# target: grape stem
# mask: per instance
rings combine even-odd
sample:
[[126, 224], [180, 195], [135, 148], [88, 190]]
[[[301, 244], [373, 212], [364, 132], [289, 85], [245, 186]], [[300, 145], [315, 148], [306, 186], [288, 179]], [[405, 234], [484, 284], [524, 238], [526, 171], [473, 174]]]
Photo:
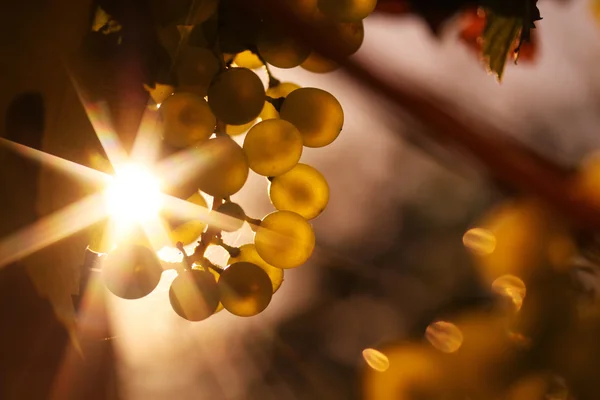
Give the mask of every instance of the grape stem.
[[256, 55], [265, 67], [265, 70], [267, 74], [269, 82], [268, 83], [268, 89], [273, 88], [281, 84], [281, 81], [274, 76], [268, 64], [260, 54], [256, 48], [251, 48], [250, 51]]
[[261, 224], [261, 220], [252, 218], [248, 216], [245, 217], [247, 223], [249, 224], [252, 230], [256, 232], [256, 231]]
[[277, 112], [280, 112], [281, 108], [282, 105], [285, 99], [285, 97], [274, 98], [270, 96], [266, 96], [266, 101], [273, 105]]
[[231, 246], [226, 244], [221, 237], [217, 237], [214, 243], [214, 244], [219, 246], [226, 250], [232, 258], [233, 257], [238, 257], [240, 254], [240, 249], [237, 247]]

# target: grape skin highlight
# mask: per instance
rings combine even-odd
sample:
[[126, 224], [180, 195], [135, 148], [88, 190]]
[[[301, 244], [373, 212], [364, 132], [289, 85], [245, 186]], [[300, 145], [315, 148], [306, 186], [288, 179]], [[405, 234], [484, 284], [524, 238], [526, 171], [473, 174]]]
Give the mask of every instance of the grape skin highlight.
[[272, 284], [266, 272], [258, 266], [248, 262], [238, 262], [227, 267], [220, 275], [218, 283], [219, 290], [221, 294], [221, 302], [225, 308], [231, 313], [238, 316], [246, 317], [255, 315], [263, 311], [268, 305], [272, 297]]

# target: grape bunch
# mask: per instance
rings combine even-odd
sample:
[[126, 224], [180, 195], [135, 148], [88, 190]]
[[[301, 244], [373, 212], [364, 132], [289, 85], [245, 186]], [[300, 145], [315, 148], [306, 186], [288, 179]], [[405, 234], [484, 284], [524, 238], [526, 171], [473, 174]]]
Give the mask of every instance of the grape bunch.
[[[223, 308], [238, 316], [251, 316], [263, 312], [282, 283], [284, 270], [300, 266], [308, 260], [315, 247], [315, 235], [310, 222], [324, 211], [329, 199], [329, 186], [324, 176], [316, 168], [300, 162], [304, 147], [319, 148], [331, 144], [340, 134], [344, 121], [344, 113], [338, 100], [327, 91], [280, 81], [273, 76], [270, 67], [287, 68], [300, 67], [315, 73], [331, 72], [338, 67], [336, 63], [313, 51], [297, 38], [288, 36], [262, 18], [250, 13], [235, 0], [155, 0], [156, 30], [162, 45], [171, 56], [171, 82], [149, 88], [160, 122], [158, 131], [167, 154], [185, 150], [202, 161], [189, 178], [166, 189], [167, 193], [200, 207], [207, 207], [206, 195], [213, 198], [208, 221], [165, 216], [171, 245], [183, 252], [183, 262], [175, 268], [178, 274], [170, 286], [169, 299], [175, 313], [189, 321], [202, 321]], [[125, 241], [116, 245], [103, 260], [102, 274], [108, 289], [121, 298], [132, 299], [144, 297], [157, 287], [163, 269], [157, 255], [147, 243]], [[343, 39], [338, 43], [348, 57], [362, 45], [364, 33], [362, 21], [375, 7], [376, 0], [287, 0], [288, 6], [298, 16], [326, 27]], [[268, 195], [275, 210], [260, 220], [247, 216], [243, 208], [230, 199], [245, 185], [250, 170], [268, 180]], [[240, 228], [248, 222], [254, 232], [254, 242], [237, 247], [225, 243], [221, 232], [234, 232]], [[204, 256], [209, 245], [221, 246], [231, 255], [225, 267], [217, 265]], [[192, 254], [186, 254], [184, 246], [198, 242]], [[258, 74], [266, 72], [269, 85], [264, 84]]]

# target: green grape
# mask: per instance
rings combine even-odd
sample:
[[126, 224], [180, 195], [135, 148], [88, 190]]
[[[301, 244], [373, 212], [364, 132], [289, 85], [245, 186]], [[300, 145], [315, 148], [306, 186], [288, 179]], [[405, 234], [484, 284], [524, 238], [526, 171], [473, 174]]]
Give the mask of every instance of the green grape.
[[272, 119], [258, 123], [249, 131], [244, 140], [243, 149], [247, 156], [249, 167], [258, 174], [265, 176], [276, 176], [288, 171], [296, 165], [301, 157], [303, 146], [302, 136], [296, 127], [287, 121], [279, 119]]
[[[266, 92], [267, 96], [274, 98], [286, 97], [293, 91], [300, 88], [300, 86], [294, 83], [288, 82], [281, 82], [275, 86], [268, 88]], [[261, 120], [275, 119], [279, 118], [279, 114], [273, 105], [267, 101], [266, 101], [262, 111], [260, 115]]]
[[239, 67], [251, 69], [256, 69], [262, 67], [263, 63], [257, 55], [252, 52], [248, 50], [245, 50], [236, 54], [233, 60], [234, 63]]
[[309, 258], [313, 251], [315, 246], [315, 236], [312, 227], [303, 217], [296, 213], [289, 211], [276, 211], [264, 217], [256, 232], [255, 239], [256, 249], [260, 257], [270, 264], [276, 267], [289, 269], [297, 267], [301, 265]]
[[[199, 220], [184, 220], [177, 218], [166, 218], [167, 221], [171, 228], [169, 232], [169, 237], [172, 244], [176, 244], [178, 242], [182, 242], [184, 246], [192, 243], [197, 240], [206, 228], [206, 223]], [[207, 208], [207, 204], [205, 198], [199, 193], [197, 192], [186, 200], [189, 202], [202, 207]]]
[[223, 231], [228, 232], [233, 232], [239, 230], [243, 225], [245, 221], [246, 216], [244, 211], [241, 206], [235, 203], [228, 201], [219, 206], [216, 211], [221, 214], [231, 218], [221, 218], [221, 223], [218, 227]]
[[176, 70], [179, 86], [177, 91], [189, 91], [201, 97], [206, 96], [208, 88], [212, 80], [220, 70], [220, 65], [218, 60], [210, 50], [203, 48], [186, 46], [180, 51], [179, 58], [176, 64]]
[[233, 140], [227, 136], [220, 136], [211, 139], [199, 146], [199, 156], [203, 161], [200, 168], [197, 172], [196, 183], [200, 190], [212, 196], [223, 198], [233, 195], [241, 189], [245, 183], [247, 179], [249, 171], [248, 162], [245, 154], [241, 147]]
[[355, 53], [361, 46], [364, 40], [364, 26], [362, 21], [354, 22], [333, 22], [328, 18], [322, 14], [316, 12], [313, 22], [317, 24], [325, 36], [335, 39], [336, 45], [336, 54], [341, 57], [347, 57]]
[[263, 59], [268, 63], [279, 68], [293, 68], [301, 64], [310, 54], [310, 48], [296, 38], [282, 35], [283, 34], [267, 31], [259, 36], [256, 44], [258, 51]]
[[237, 125], [245, 124], [255, 119], [261, 112], [265, 99], [265, 92], [263, 84], [258, 76], [250, 70], [246, 68], [230, 68], [215, 77], [208, 90], [208, 102], [215, 115], [226, 124]]
[[327, 16], [336, 21], [349, 22], [358, 22], [365, 18], [372, 13], [377, 3], [377, 0], [318, 0], [318, 6], [320, 11]]
[[339, 64], [322, 56], [318, 52], [313, 51], [305, 61], [301, 64], [301, 68], [314, 73], [326, 73], [331, 72], [339, 68]]
[[266, 272], [272, 282], [273, 294], [282, 286], [284, 275], [283, 269], [277, 268], [269, 264], [260, 257], [257, 252], [254, 244], [246, 244], [239, 247], [240, 253], [237, 257], [230, 257], [227, 263], [229, 265], [240, 262], [248, 262], [258, 266]]
[[220, 294], [218, 285], [213, 275], [206, 271], [195, 269], [182, 271], [172, 283], [169, 292], [169, 300], [174, 311], [181, 317], [190, 321], [200, 321], [206, 319], [215, 313], [220, 301]]
[[216, 120], [208, 105], [204, 99], [193, 94], [187, 93], [175, 93], [167, 98], [161, 105], [159, 110], [162, 122], [162, 136], [164, 140], [168, 145], [180, 148], [193, 144], [207, 141], [214, 131]]
[[281, 118], [290, 122], [298, 128], [303, 138], [304, 146], [311, 147], [323, 147], [333, 142], [339, 134], [342, 128], [344, 120], [343, 110], [337, 99], [329, 93], [323, 90], [315, 88], [303, 88], [293, 91], [285, 100], [281, 108], [280, 113]]
[[135, 244], [128, 244], [119, 246], [108, 254], [102, 264], [102, 277], [105, 284], [108, 289], [117, 296], [126, 299], [136, 299], [144, 297], [154, 290], [158, 284], [160, 280], [162, 272], [162, 267], [157, 257], [149, 248]]
[[231, 136], [235, 136], [243, 134], [247, 132], [256, 122], [256, 120], [252, 120], [252, 121], [246, 124], [240, 125], [226, 125], [225, 130], [226, 133]]
[[227, 267], [220, 275], [218, 285], [221, 296], [221, 302], [226, 309], [232, 314], [245, 317], [255, 315], [263, 311], [268, 305], [272, 297], [272, 284], [266, 272], [258, 266], [248, 262], [238, 262]]
[[272, 203], [278, 210], [282, 210], [293, 211], [307, 219], [312, 219], [318, 216], [326, 207], [329, 199], [329, 187], [323, 175], [314, 168], [308, 165], [299, 163], [289, 171], [279, 176], [274, 177], [269, 184], [269, 196]]

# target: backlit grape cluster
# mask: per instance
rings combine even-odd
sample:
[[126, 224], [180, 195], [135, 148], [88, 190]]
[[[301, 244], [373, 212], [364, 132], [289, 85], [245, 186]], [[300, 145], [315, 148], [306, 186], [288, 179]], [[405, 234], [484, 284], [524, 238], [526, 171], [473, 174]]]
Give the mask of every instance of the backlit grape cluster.
[[[315, 248], [315, 236], [310, 221], [320, 215], [328, 203], [329, 187], [323, 175], [313, 167], [299, 162], [305, 147], [317, 148], [327, 146], [339, 136], [344, 120], [342, 106], [332, 94], [317, 88], [302, 88], [295, 84], [277, 80], [271, 73], [269, 65], [281, 68], [301, 67], [312, 72], [330, 72], [338, 65], [313, 51], [297, 38], [288, 36], [274, 26], [240, 6], [240, 2], [229, 0], [155, 1], [158, 37], [172, 59], [173, 85], [160, 85], [151, 90], [160, 122], [158, 130], [165, 148], [172, 152], [188, 150], [202, 161], [190, 179], [167, 192], [198, 206], [207, 207], [206, 195], [213, 198], [209, 221], [165, 217], [171, 243], [183, 253], [184, 259], [170, 288], [169, 297], [174, 311], [183, 318], [193, 321], [204, 320], [222, 308], [238, 316], [252, 316], [264, 310], [283, 281], [283, 270], [298, 267], [307, 261]], [[102, 269], [103, 278], [109, 290], [121, 298], [134, 299], [148, 295], [158, 284], [163, 268], [156, 255], [147, 245], [129, 243], [117, 245], [105, 258]], [[289, 6], [297, 16], [321, 24], [342, 38], [338, 46], [349, 56], [359, 49], [364, 35], [362, 21], [374, 8], [376, 1], [340, 0], [288, 0]], [[259, 220], [246, 216], [242, 207], [229, 199], [245, 185], [250, 169], [269, 180], [269, 199], [276, 210]], [[239, 230], [246, 222], [254, 231], [254, 242], [237, 248], [224, 243], [221, 233]], [[209, 245], [221, 246], [231, 255], [225, 267], [214, 265], [204, 254]], [[186, 254], [183, 246], [198, 242], [192, 254]], [[231, 136], [245, 134], [242, 147]], [[267, 73], [267, 88], [257, 73]]]

